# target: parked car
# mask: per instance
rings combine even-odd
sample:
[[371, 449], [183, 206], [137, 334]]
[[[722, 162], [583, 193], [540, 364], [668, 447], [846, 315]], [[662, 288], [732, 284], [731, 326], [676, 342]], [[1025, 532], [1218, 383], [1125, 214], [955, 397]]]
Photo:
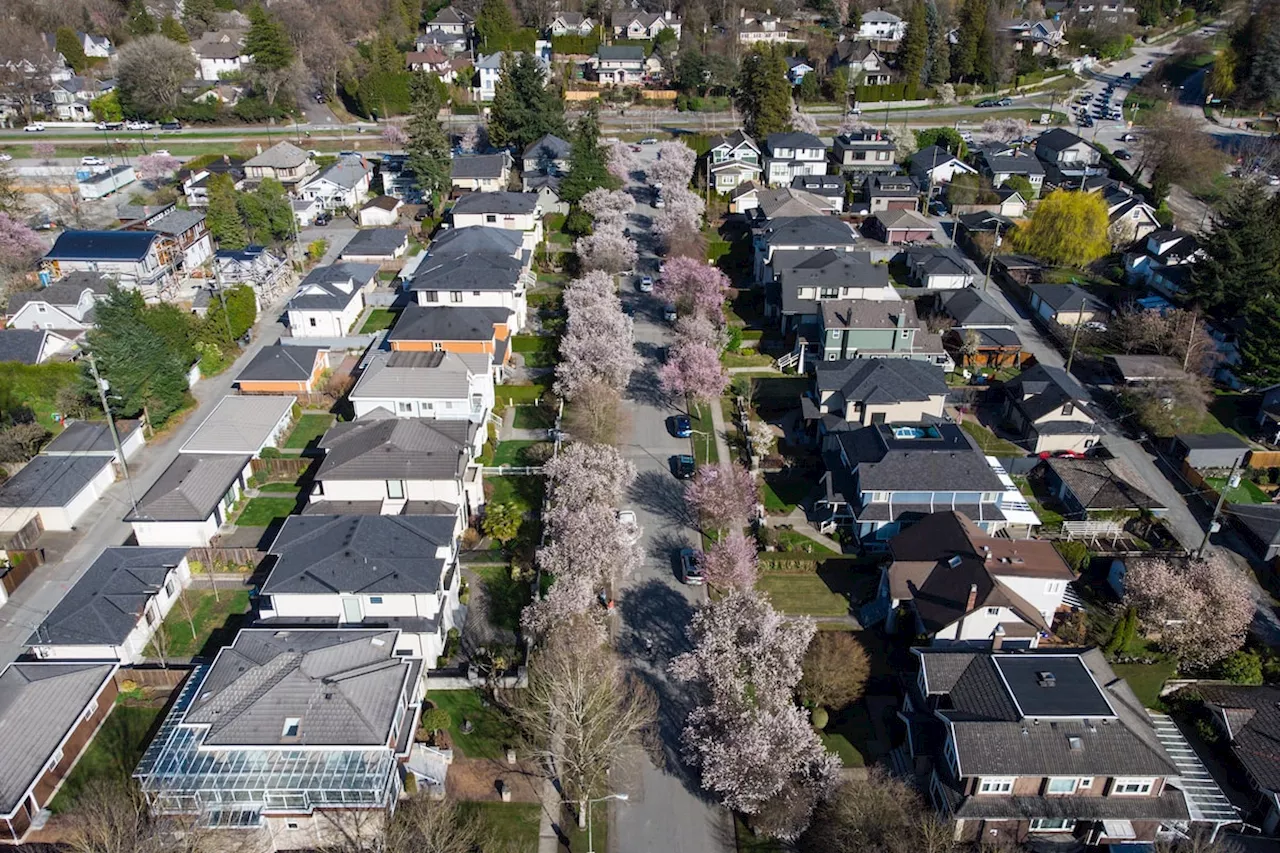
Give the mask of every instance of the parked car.
[[640, 140], [640, 145], [656, 145], [658, 141], [656, 138], [648, 137]]
[[972, 143], [973, 139], [973, 132], [966, 130], [959, 132], [959, 134], [962, 140], [966, 143]]
[[161, 148], [162, 149], [155, 149], [152, 153], [157, 156], [172, 156], [169, 150]]
[[642, 151], [642, 148], [638, 145], [632, 145], [631, 148], [632, 151], [638, 153]]
[[998, 101], [994, 99], [987, 99], [977, 103], [976, 106], [978, 108], [988, 108], [995, 107], [998, 103]]
[[126, 125], [126, 129], [136, 131], [143, 131], [152, 129], [153, 125], [148, 121], [129, 121]]
[[617, 521], [622, 528], [624, 537], [630, 543], [634, 544], [640, 537], [643, 531], [638, 522], [637, 517], [635, 512], [631, 510], [619, 510], [617, 514]]
[[701, 585], [706, 582], [701, 569], [697, 564], [696, 553], [692, 548], [684, 548], [679, 551], [680, 573], [680, 580], [687, 585]]
[[317, 104], [324, 104], [327, 100], [327, 96], [323, 93], [317, 93], [313, 96], [314, 100]]
[[677, 318], [677, 310], [675, 304], [666, 304], [663, 309], [663, 319], [669, 322], [674, 322]]
[[682, 438], [686, 438], [692, 435], [691, 421], [689, 417], [685, 415], [677, 415], [670, 418], [671, 431], [674, 436]]
[[1003, 107], [1012, 106], [1014, 103], [1013, 99], [1008, 97], [1000, 98], [995, 105]]
[[948, 211], [945, 202], [939, 200], [935, 200], [929, 204], [929, 212], [935, 216], [941, 216], [946, 215]]
[[1126, 161], [1132, 159], [1131, 153], [1125, 149], [1118, 149], [1112, 153], [1117, 159]]
[[83, 166], [105, 166], [106, 162], [101, 158], [94, 156], [85, 156], [81, 158], [80, 163]]
[[1134, 133], [1127, 133], [1120, 137], [1120, 141], [1125, 142], [1131, 142], [1136, 141], [1137, 137]]
[[317, 215], [314, 224], [317, 226], [327, 226], [332, 220], [332, 214], [326, 211], [324, 211]]
[[640, 292], [647, 293], [652, 292], [654, 284], [652, 276], [647, 275], [642, 275], [638, 281], [637, 287]]
[[696, 461], [692, 455], [684, 454], [671, 457], [670, 461], [672, 472], [677, 479], [686, 480], [691, 479], [694, 475], [696, 468]]
[[40, 122], [33, 122], [23, 127], [24, 132], [32, 133], [35, 132], [44, 132], [46, 128], [44, 124]]
[[160, 124], [160, 129], [167, 131], [180, 131], [183, 126], [180, 121], [175, 120], [171, 121], [167, 121]]
[[12, 155], [4, 152], [0, 152], [0, 162], [7, 162], [13, 160]]

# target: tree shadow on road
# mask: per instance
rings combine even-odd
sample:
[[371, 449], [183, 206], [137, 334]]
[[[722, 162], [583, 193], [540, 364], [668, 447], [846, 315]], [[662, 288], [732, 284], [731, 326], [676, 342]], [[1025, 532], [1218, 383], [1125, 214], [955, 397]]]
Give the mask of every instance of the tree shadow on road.
[[685, 490], [682, 483], [666, 472], [648, 470], [639, 473], [629, 491], [632, 501], [647, 510], [654, 513], [675, 524], [692, 527], [693, 520], [685, 500]]

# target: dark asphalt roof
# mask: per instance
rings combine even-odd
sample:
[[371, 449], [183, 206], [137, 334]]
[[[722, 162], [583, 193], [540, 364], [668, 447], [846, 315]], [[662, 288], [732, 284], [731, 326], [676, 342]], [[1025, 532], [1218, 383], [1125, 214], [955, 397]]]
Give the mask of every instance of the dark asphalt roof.
[[538, 204], [537, 193], [503, 192], [486, 192], [484, 193], [470, 193], [462, 196], [455, 203], [452, 209], [452, 214], [533, 214]]
[[376, 277], [379, 268], [374, 264], [346, 262], [341, 262], [331, 265], [316, 267], [300, 283], [298, 289], [287, 305], [288, 309], [303, 310], [342, 310], [359, 296], [360, 290]]
[[553, 134], [547, 134], [525, 147], [523, 158], [549, 161], [569, 158], [572, 148], [571, 143]]
[[342, 255], [377, 256], [389, 257], [406, 243], [408, 233], [406, 229], [390, 228], [359, 229], [342, 250]]
[[167, 577], [187, 556], [188, 548], [113, 547], [105, 549], [69, 590], [26, 642], [30, 645], [120, 645], [136, 627], [149, 600], [162, 589]]
[[959, 158], [942, 147], [935, 145], [931, 145], [917, 151], [910, 159], [909, 164], [910, 170], [914, 172], [927, 172], [940, 165], [944, 165]]
[[1029, 154], [1011, 155], [1002, 155], [984, 154], [983, 159], [987, 168], [992, 174], [1031, 175], [1045, 175], [1045, 170], [1039, 159]]
[[0, 329], [0, 362], [16, 362], [29, 365], [37, 364], [48, 330], [14, 329]]
[[407, 291], [515, 291], [525, 268], [523, 262], [508, 255], [485, 252], [459, 254], [429, 255], [422, 260], [410, 280], [403, 285]]
[[785, 132], [770, 134], [766, 137], [766, 148], [771, 153], [779, 148], [794, 149], [822, 149], [826, 147], [821, 139], [815, 135], [803, 132]]
[[323, 347], [305, 346], [286, 346], [278, 343], [270, 346], [263, 347], [236, 377], [236, 382], [253, 381], [306, 381], [311, 376], [318, 354], [325, 351]]
[[926, 401], [932, 396], [946, 395], [947, 389], [942, 368], [922, 360], [870, 358], [815, 362], [815, 387], [820, 392], [839, 391], [846, 400], [874, 404], [892, 404], [911, 401], [917, 402]]
[[1189, 449], [1206, 449], [1231, 450], [1248, 449], [1250, 445], [1238, 436], [1232, 433], [1200, 434], [1189, 434], [1183, 433], [1175, 435], [1176, 439]]
[[906, 255], [907, 264], [915, 274], [924, 277], [935, 275], [951, 276], [960, 275], [973, 276], [976, 272], [973, 264], [957, 250], [950, 247], [912, 247], [907, 250]]
[[1006, 391], [1017, 406], [1031, 421], [1035, 421], [1062, 408], [1066, 404], [1087, 405], [1091, 399], [1085, 389], [1062, 368], [1041, 364], [1036, 364], [1005, 384]]
[[[42, 454], [115, 454], [114, 442], [109, 427], [105, 422], [95, 421], [76, 421], [71, 423], [42, 450]], [[119, 419], [114, 422], [120, 439], [123, 443], [139, 426], [139, 421], [128, 419]]]
[[885, 301], [865, 299], [825, 300], [820, 303], [823, 329], [897, 329], [899, 316], [905, 315], [902, 328], [920, 328], [915, 302], [905, 301]]
[[1156, 500], [1136, 486], [1129, 482], [1130, 478], [1137, 479], [1137, 475], [1125, 469], [1115, 460], [1059, 458], [1050, 458], [1044, 462], [1062, 481], [1086, 510], [1113, 510], [1158, 509], [1163, 508]]
[[1271, 791], [1280, 791], [1280, 752], [1275, 747], [1280, 738], [1280, 688], [1271, 685], [1253, 686], [1218, 684], [1203, 684], [1195, 687], [1203, 701], [1224, 710], [1231, 730], [1230, 749], [1259, 787]]
[[521, 232], [495, 227], [475, 225], [445, 231], [434, 239], [428, 248], [428, 254], [435, 256], [471, 254], [486, 252], [515, 257], [524, 242]]
[[782, 217], [770, 221], [763, 231], [763, 236], [768, 244], [775, 247], [796, 246], [841, 247], [855, 245], [857, 238], [852, 228], [837, 217], [826, 215], [814, 215], [810, 216]]
[[1013, 320], [996, 306], [982, 297], [980, 291], [974, 288], [965, 288], [944, 293], [940, 297], [943, 311], [955, 321], [960, 328], [989, 326], [1004, 327], [1013, 325]]
[[104, 468], [111, 465], [111, 458], [105, 455], [83, 456], [55, 456], [37, 455], [16, 474], [0, 485], [0, 507], [63, 507], [79, 494]]
[[[893, 429], [902, 425], [879, 424], [828, 436], [823, 445], [823, 455], [830, 472], [848, 474], [849, 470], [841, 461], [841, 453], [858, 471], [858, 484], [862, 491], [931, 491], [1004, 492], [1004, 485], [987, 463], [984, 455], [956, 424], [930, 424], [931, 437], [896, 439]], [[857, 495], [845, 494], [852, 501]]]
[[179, 454], [137, 504], [137, 511], [126, 516], [125, 521], [203, 521], [209, 517], [249, 463], [250, 457], [231, 454]]
[[495, 334], [495, 324], [508, 322], [511, 314], [505, 307], [457, 307], [409, 305], [404, 309], [389, 333], [388, 340], [457, 341], [491, 341]]
[[261, 589], [263, 595], [297, 593], [333, 594], [340, 593], [382, 594], [439, 592], [444, 569], [453, 558], [456, 515], [400, 516], [366, 515], [350, 516], [289, 516], [268, 552], [277, 559]]
[[455, 179], [500, 178], [507, 162], [506, 154], [493, 154], [491, 155], [478, 155], [454, 157], [451, 163], [451, 177]]
[[1060, 151], [1086, 141], [1076, 134], [1061, 128], [1055, 128], [1041, 134], [1035, 141], [1036, 147], [1045, 146], [1047, 150]]
[[600, 45], [597, 51], [598, 58], [603, 61], [643, 61], [645, 56], [643, 47], [626, 45], [616, 46]]
[[1280, 541], [1280, 505], [1272, 504], [1259, 505], [1230, 503], [1225, 510], [1235, 517], [1255, 536], [1263, 543], [1274, 544]]
[[326, 432], [319, 444], [326, 455], [315, 477], [320, 480], [451, 480], [460, 475], [470, 460], [470, 443], [477, 426], [466, 420], [444, 420], [388, 417], [371, 420], [366, 418], [337, 425]]
[[1029, 287], [1032, 293], [1040, 298], [1042, 302], [1056, 311], [1078, 311], [1084, 309], [1106, 311], [1105, 303], [1075, 285], [1069, 284], [1036, 284]]

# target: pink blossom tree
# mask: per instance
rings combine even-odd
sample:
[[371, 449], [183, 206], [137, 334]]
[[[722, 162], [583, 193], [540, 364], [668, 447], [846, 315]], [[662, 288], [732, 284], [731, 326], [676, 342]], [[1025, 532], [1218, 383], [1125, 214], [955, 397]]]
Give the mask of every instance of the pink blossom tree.
[[697, 158], [697, 153], [680, 141], [668, 141], [660, 144], [657, 150], [657, 159], [647, 168], [647, 175], [651, 182], [662, 183], [664, 195], [678, 189], [686, 189], [692, 178]]
[[619, 140], [615, 140], [606, 147], [606, 170], [619, 180], [625, 182], [637, 165], [637, 160], [628, 144]]
[[794, 131], [803, 133], [816, 134], [820, 131], [818, 125], [812, 115], [802, 112], [793, 104], [791, 110], [790, 123]]
[[704, 519], [713, 529], [732, 529], [742, 527], [754, 516], [759, 499], [759, 487], [754, 476], [744, 467], [732, 462], [723, 462], [717, 465], [706, 465], [699, 467], [685, 490], [686, 502], [697, 517]]
[[694, 313], [709, 317], [718, 325], [723, 325], [723, 304], [728, 295], [730, 283], [726, 275], [717, 268], [703, 261], [684, 257], [669, 258], [662, 267], [662, 274], [655, 288], [662, 299], [674, 303], [684, 313]]
[[56, 150], [54, 144], [49, 142], [37, 142], [32, 147], [32, 153], [35, 158], [43, 162], [47, 162], [51, 160], [55, 157]]
[[624, 228], [627, 214], [633, 209], [634, 203], [631, 197], [624, 191], [599, 187], [587, 193], [580, 202], [581, 209], [590, 215], [597, 230], [604, 228], [619, 230]]
[[624, 235], [621, 230], [612, 228], [597, 229], [593, 234], [578, 238], [575, 242], [575, 251], [584, 270], [591, 271], [598, 270], [614, 274], [633, 268], [638, 256], [635, 242]]
[[636, 468], [616, 448], [606, 445], [592, 445], [573, 443], [564, 447], [559, 454], [543, 466], [543, 473], [546, 478], [550, 500], [548, 511], [553, 512], [560, 506], [575, 507], [594, 504], [615, 507], [619, 506], [627, 490], [635, 480]]
[[679, 314], [675, 327], [677, 341], [702, 344], [718, 352], [722, 352], [727, 342], [727, 333], [719, 318], [714, 319], [705, 312]]
[[671, 190], [664, 190], [665, 207], [654, 217], [652, 231], [667, 244], [676, 235], [700, 231], [702, 215], [706, 204], [699, 195], [683, 188], [676, 188]]
[[386, 123], [383, 126], [381, 135], [384, 142], [394, 150], [403, 150], [405, 146], [409, 141], [409, 137], [403, 126], [399, 124]]
[[489, 140], [487, 128], [484, 124], [476, 123], [467, 127], [460, 139], [460, 145], [463, 150], [475, 152], [486, 150], [489, 146]]
[[666, 362], [658, 371], [660, 385], [667, 394], [675, 396], [686, 396], [705, 401], [713, 400], [721, 395], [728, 383], [728, 376], [720, 362], [718, 351], [704, 343], [683, 341], [673, 347]]
[[1026, 120], [1010, 118], [998, 118], [985, 121], [982, 126], [982, 132], [1004, 142], [1020, 139], [1029, 132], [1030, 126]]
[[1256, 608], [1252, 589], [1239, 570], [1229, 565], [1220, 555], [1211, 554], [1207, 559], [1177, 563], [1167, 559], [1132, 560], [1125, 577], [1125, 605], [1135, 608], [1145, 630], [1158, 635], [1160, 645], [1178, 658], [1182, 665], [1195, 669], [1208, 667], [1242, 646]]
[[721, 589], [754, 587], [758, 574], [758, 562], [756, 546], [753, 540], [744, 535], [740, 530], [733, 530], [701, 555], [698, 561], [707, 582]]
[[135, 161], [137, 174], [145, 181], [154, 182], [172, 176], [182, 164], [176, 157], [164, 154], [139, 155]]
[[625, 388], [632, 372], [638, 367], [639, 362], [634, 350], [632, 320], [623, 312], [612, 278], [606, 273], [596, 271], [575, 280], [565, 288], [564, 298], [568, 319], [559, 347], [561, 359], [556, 368], [555, 393], [572, 401], [584, 390], [600, 382], [619, 392]]
[[0, 273], [12, 274], [30, 269], [35, 262], [44, 255], [48, 248], [33, 230], [7, 213], [0, 212]]

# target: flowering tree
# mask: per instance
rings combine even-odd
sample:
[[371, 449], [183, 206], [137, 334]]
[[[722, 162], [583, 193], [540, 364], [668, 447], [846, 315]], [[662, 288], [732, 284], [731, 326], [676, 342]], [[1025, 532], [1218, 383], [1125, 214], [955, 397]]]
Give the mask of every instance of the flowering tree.
[[1242, 646], [1256, 607], [1250, 586], [1240, 572], [1216, 554], [1202, 560], [1178, 564], [1166, 559], [1139, 560], [1131, 562], [1125, 577], [1125, 605], [1135, 608], [1145, 629], [1159, 635], [1159, 643], [1188, 667], [1203, 668], [1217, 662]]
[[701, 260], [680, 257], [668, 259], [664, 264], [661, 277], [656, 287], [659, 297], [675, 304], [684, 313], [700, 314], [710, 317], [720, 325], [723, 321], [723, 304], [728, 294], [730, 283], [726, 275], [719, 269]]
[[753, 475], [742, 466], [731, 462], [700, 466], [685, 492], [686, 501], [697, 516], [710, 521], [717, 528], [737, 528], [745, 524], [754, 515], [759, 498], [759, 487]]
[[181, 166], [181, 162], [175, 157], [163, 154], [139, 155], [135, 161], [137, 174], [145, 181], [152, 182], [169, 177]]
[[985, 121], [982, 126], [982, 132], [1005, 142], [1020, 139], [1028, 133], [1030, 125], [1026, 120], [1010, 118], [997, 118]]
[[566, 446], [558, 455], [543, 466], [543, 473], [546, 478], [551, 501], [548, 510], [551, 518], [560, 507], [574, 508], [594, 504], [617, 507], [637, 475], [634, 465], [614, 447], [574, 443]]
[[403, 149], [409, 140], [408, 134], [405, 130], [402, 125], [388, 123], [383, 125], [382, 132], [382, 138], [385, 143], [393, 149]]
[[627, 214], [633, 209], [634, 203], [631, 197], [624, 191], [599, 187], [587, 193], [580, 202], [580, 208], [591, 216], [596, 229], [609, 228], [620, 230], [624, 227]]
[[665, 206], [654, 218], [652, 231], [669, 245], [675, 235], [691, 232], [698, 232], [701, 228], [701, 218], [706, 204], [699, 195], [679, 186], [678, 188], [664, 191]]
[[717, 350], [704, 343], [681, 341], [673, 347], [666, 362], [658, 371], [660, 385], [666, 393], [675, 396], [690, 396], [700, 400], [713, 400], [721, 395], [728, 382], [728, 377], [720, 362]]
[[574, 247], [583, 268], [588, 271], [599, 270], [614, 274], [633, 268], [638, 256], [636, 244], [618, 229], [607, 228], [598, 230], [575, 241]]
[[37, 142], [32, 147], [32, 153], [35, 158], [46, 162], [54, 158], [56, 150], [54, 144], [47, 142]]
[[12, 273], [27, 270], [47, 251], [47, 247], [33, 230], [7, 213], [0, 212], [0, 273]]
[[727, 342], [727, 334], [725, 329], [705, 313], [689, 313], [678, 316], [675, 326], [677, 341], [702, 344], [719, 352], [723, 350]]
[[791, 111], [791, 117], [790, 122], [793, 129], [797, 132], [808, 133], [816, 135], [819, 131], [818, 124], [811, 114], [801, 112], [793, 103]]
[[734, 530], [701, 555], [698, 561], [707, 582], [721, 589], [753, 587], [758, 576], [758, 563], [755, 543], [738, 530]]
[[487, 127], [479, 123], [469, 125], [460, 138], [460, 145], [465, 151], [480, 152], [489, 148], [489, 140]]
[[659, 144], [657, 152], [657, 159], [647, 168], [647, 175], [650, 181], [662, 183], [665, 194], [677, 189], [687, 188], [692, 178], [697, 158], [697, 153], [680, 141], [670, 141]]
[[602, 383], [619, 392], [625, 388], [632, 372], [640, 364], [633, 348], [633, 326], [631, 318], [623, 313], [612, 278], [604, 272], [591, 272], [569, 284], [563, 293], [568, 319], [560, 344], [561, 359], [556, 368], [556, 394], [573, 400], [586, 388]]
[[606, 170], [620, 181], [626, 181], [630, 174], [636, 167], [637, 161], [629, 145], [619, 140], [615, 140], [606, 147]]

